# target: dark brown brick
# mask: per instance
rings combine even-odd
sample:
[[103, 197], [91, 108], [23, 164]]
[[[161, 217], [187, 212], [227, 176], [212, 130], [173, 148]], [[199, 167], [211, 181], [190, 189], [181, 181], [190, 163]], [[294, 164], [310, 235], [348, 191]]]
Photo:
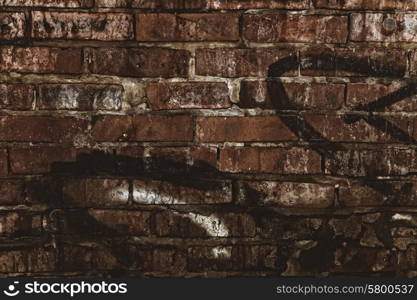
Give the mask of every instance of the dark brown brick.
[[244, 203], [254, 197], [254, 192], [258, 197], [258, 201], [263, 204], [281, 207], [296, 208], [327, 208], [333, 206], [335, 195], [334, 186], [324, 184], [289, 182], [263, 181], [260, 182], [253, 181], [255, 182], [244, 182], [240, 184], [240, 196], [242, 197], [241, 201]]
[[0, 253], [0, 272], [5, 273], [17, 273], [34, 272], [32, 273], [41, 272], [52, 272], [56, 270], [57, 260], [57, 254], [55, 250], [51, 247], [37, 247], [37, 248], [17, 250], [2, 250]]
[[243, 18], [243, 36], [246, 40], [256, 42], [298, 42], [321, 43], [342, 43], [346, 42], [348, 35], [348, 18], [344, 16], [324, 16], [310, 15], [312, 16], [274, 14], [276, 15], [245, 15]]
[[10, 205], [8, 204], [14, 205], [23, 203], [24, 197], [24, 184], [22, 180], [4, 179], [6, 180], [0, 180], [0, 201], [1, 205]]
[[81, 57], [81, 49], [66, 49], [42, 47], [28, 47], [30, 48], [7, 46], [2, 46], [0, 49], [0, 72], [12, 72], [35, 73], [81, 73], [82, 60]]
[[31, 85], [21, 84], [0, 84], [0, 106], [2, 109], [21, 110], [31, 110], [33, 104], [35, 92], [35, 88]]
[[40, 39], [75, 39], [102, 40], [106, 41], [119, 40], [132, 40], [134, 36], [133, 25], [133, 16], [129, 14], [117, 13], [102, 13], [98, 14], [84, 13], [78, 13], [34, 11], [32, 14], [32, 21], [31, 34], [33, 38]]
[[306, 122], [326, 139], [335, 142], [361, 142], [376, 143], [397, 142], [402, 140], [397, 132], [393, 133], [388, 130], [390, 126], [387, 121], [401, 130], [407, 135], [408, 129], [408, 120], [400, 118], [388, 117], [383, 118], [383, 121], [378, 121], [377, 123], [378, 127], [371, 125], [370, 123], [375, 124], [371, 121], [368, 122], [360, 118], [355, 122], [349, 122], [350, 118], [355, 118], [354, 116], [324, 115], [317, 114], [313, 115], [307, 115], [303, 117]]
[[[287, 49], [266, 48], [258, 49], [248, 49], [216, 48], [214, 49], [198, 49], [196, 53], [196, 74], [200, 75], [211, 76], [236, 77], [250, 76], [261, 77], [266, 77], [270, 66], [284, 58], [291, 56], [295, 57], [295, 52]], [[288, 76], [295, 76], [297, 68], [295, 65], [290, 71], [285, 74]]]
[[279, 148], [242, 147], [226, 147], [220, 150], [220, 169], [227, 172], [264, 173], [295, 174], [314, 174], [321, 173], [321, 159], [320, 155], [312, 150], [301, 148], [293, 148], [289, 149]]
[[20, 149], [16, 148], [10, 149], [10, 162], [11, 172], [15, 174], [24, 174], [39, 173], [50, 172], [52, 163], [61, 162], [65, 162], [74, 161], [76, 157], [76, 150], [72, 148], [52, 147], [33, 147], [31, 148], [24, 148]]
[[[345, 85], [328, 83], [286, 83], [259, 81], [242, 81], [240, 91], [240, 96], [239, 107], [246, 108], [255, 108], [291, 110], [336, 110], [341, 108], [344, 102]], [[274, 93], [279, 90], [281, 93]]]
[[72, 117], [60, 117], [38, 116], [4, 116], [0, 118], [0, 141], [35, 142], [54, 142], [71, 143], [77, 135], [83, 134], [83, 132], [87, 129], [88, 121]]
[[9, 7], [32, 7], [30, 6], [39, 7], [50, 7], [71, 8], [88, 8], [93, 6], [94, 0], [68, 0], [64, 1], [60, 0], [1, 0], [0, 3], [2, 6]]
[[264, 142], [297, 140], [297, 138], [294, 133], [289, 130], [278, 116], [272, 116], [270, 117], [204, 117], [198, 118], [198, 124], [197, 135], [200, 142], [225, 142], [229, 141], [240, 142], [251, 142], [260, 141]]
[[135, 131], [135, 140], [138, 141], [193, 141], [193, 134], [194, 122], [192, 117], [188, 115], [158, 116], [160, 115], [138, 115], [134, 117]]
[[417, 4], [412, 0], [401, 0], [403, 1], [389, 0], [382, 1], [376, 0], [315, 0], [315, 6], [319, 8], [343, 9], [350, 10], [404, 10], [417, 10]]
[[160, 82], [156, 83], [150, 83], [147, 88], [147, 96], [149, 104], [152, 110], [175, 109], [184, 109], [207, 108], [213, 109], [220, 108], [227, 108], [231, 106], [228, 88], [225, 83], [207, 82], [197, 82], [177, 83]]
[[201, 9], [205, 7], [206, 0], [189, 0], [185, 1], [179, 0], [96, 0], [95, 2], [97, 7], [106, 7], [113, 8], [120, 7], [150, 9], [161, 9], [172, 10], [195, 9]]
[[226, 14], [146, 14], [136, 14], [136, 26], [137, 40], [142, 41], [232, 41], [239, 40], [239, 22], [238, 15]]
[[90, 67], [90, 71], [97, 74], [133, 77], [162, 77], [166, 78], [173, 77], [187, 77], [188, 73], [188, 65], [190, 57], [190, 52], [183, 50], [179, 50], [156, 48], [98, 48], [89, 50], [88, 52], [92, 60]]
[[230, 9], [234, 10], [239, 9], [306, 9], [310, 8], [310, 2], [307, 0], [250, 0], [246, 1], [234, 0], [221, 1], [215, 0], [208, 0], [207, 8], [212, 9]]
[[300, 52], [301, 66], [301, 74], [309, 76], [368, 76], [400, 77], [404, 76], [407, 68], [407, 56], [405, 51], [400, 49], [363, 48], [347, 49], [337, 48], [333, 50], [325, 48], [316, 48], [305, 50]]

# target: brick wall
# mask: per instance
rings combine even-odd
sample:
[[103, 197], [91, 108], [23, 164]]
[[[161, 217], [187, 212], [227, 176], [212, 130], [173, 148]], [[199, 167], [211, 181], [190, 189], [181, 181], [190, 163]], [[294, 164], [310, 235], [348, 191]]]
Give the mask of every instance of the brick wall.
[[172, 277], [279, 276], [415, 276], [417, 271], [417, 114], [417, 47], [417, 2], [413, 0], [27, 0], [0, 0], [0, 276], [168, 276]]

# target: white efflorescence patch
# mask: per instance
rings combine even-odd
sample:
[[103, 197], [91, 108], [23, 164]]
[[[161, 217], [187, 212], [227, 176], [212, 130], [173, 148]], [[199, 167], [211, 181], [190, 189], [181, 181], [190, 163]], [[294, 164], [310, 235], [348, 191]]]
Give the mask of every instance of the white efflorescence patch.
[[397, 221], [403, 220], [406, 221], [412, 221], [412, 217], [411, 215], [401, 214], [398, 213], [392, 216], [392, 220]]
[[[189, 218], [192, 222], [203, 228], [210, 237], [228, 237], [230, 234], [229, 230], [225, 224], [216, 216], [212, 214], [208, 216], [203, 215], [192, 212], [188, 213], [183, 213], [176, 211], [172, 211], [173, 214], [179, 215], [185, 218]], [[136, 203], [147, 204], [185, 204], [183, 200], [174, 197], [163, 193], [159, 193], [151, 189], [140, 189], [136, 188], [133, 192], [133, 198]], [[231, 250], [226, 247], [215, 247], [212, 251], [215, 258], [229, 258], [231, 255]], [[112, 195], [119, 195], [123, 198], [127, 196], [124, 190], [122, 194], [118, 189], [117, 191], [111, 191]]]

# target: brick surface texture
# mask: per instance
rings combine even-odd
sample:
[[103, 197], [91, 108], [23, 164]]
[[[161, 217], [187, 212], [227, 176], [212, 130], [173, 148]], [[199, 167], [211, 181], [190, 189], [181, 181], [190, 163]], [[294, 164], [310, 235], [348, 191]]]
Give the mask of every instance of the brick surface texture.
[[0, 276], [67, 277], [264, 277], [417, 276], [417, 19], [417, 1], [413, 0], [31, 0], [0, 0], [0, 241]]

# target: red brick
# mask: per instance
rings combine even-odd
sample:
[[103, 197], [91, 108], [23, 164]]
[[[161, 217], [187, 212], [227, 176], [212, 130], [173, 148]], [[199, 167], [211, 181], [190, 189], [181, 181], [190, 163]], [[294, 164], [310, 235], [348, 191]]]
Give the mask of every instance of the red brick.
[[[240, 91], [240, 100], [237, 106], [244, 108], [255, 108], [293, 110], [309, 110], [313, 109], [328, 110], [336, 110], [341, 108], [344, 102], [345, 84], [321, 83], [269, 83], [271, 91], [268, 90], [268, 83], [265, 81], [242, 81]], [[272, 102], [271, 95], [273, 87], [281, 88], [282, 84], [282, 89], [280, 94], [274, 94], [274, 98]]]
[[35, 142], [62, 142], [71, 143], [76, 136], [83, 133], [87, 129], [88, 121], [71, 117], [31, 116], [4, 116], [0, 118], [0, 141]]
[[222, 1], [214, 0], [208, 0], [207, 8], [212, 9], [234, 9], [232, 10], [239, 9], [306, 9], [310, 8], [310, 2], [307, 0], [247, 0], [249, 1], [233, 0]]
[[[347, 123], [343, 116], [325, 114], [327, 115], [321, 115], [318, 114], [314, 115], [307, 115], [303, 117], [305, 121], [325, 138], [333, 142], [357, 142], [380, 143], [400, 141], [397, 136], [391, 135], [387, 128], [387, 124], [380, 124], [385, 128], [382, 130], [371, 125], [363, 119], [353, 123]], [[389, 117], [384, 117], [387, 121], [392, 123], [398, 127], [406, 133], [408, 132], [408, 121], [405, 119]]]
[[19, 180], [10, 179], [6, 179], [4, 180], [0, 180], [0, 201], [1, 205], [9, 205], [9, 204], [13, 205], [22, 204], [24, 199], [24, 186], [23, 181]]
[[129, 115], [123, 116], [101, 116], [96, 119], [93, 125], [92, 130], [92, 136], [95, 140], [99, 142], [112, 141], [118, 141], [133, 140], [135, 136], [133, 124], [133, 117]]
[[0, 3], [3, 6], [8, 7], [32, 7], [30, 6], [39, 7], [49, 7], [82, 8], [87, 8], [93, 6], [93, 0], [64, 0], [66, 1], [58, 0], [2, 0]]
[[383, 0], [385, 1], [377, 0], [314, 0], [316, 8], [346, 9], [349, 10], [394, 10], [392, 9], [401, 10], [413, 10], [417, 9], [417, 3], [413, 0], [404, 0], [400, 1], [394, 0]]
[[390, 98], [394, 98], [395, 93], [406, 87], [406, 83], [377, 84], [353, 83], [347, 85], [347, 104], [357, 110], [364, 109], [364, 110], [381, 111], [413, 111], [417, 110], [417, 99], [413, 94], [412, 96], [400, 97], [398, 101], [391, 105], [384, 106], [379, 108], [372, 107], [371, 103], [380, 99], [385, 99], [389, 100], [380, 103], [389, 102]]
[[189, 186], [180, 185], [175, 183], [175, 179], [172, 183], [167, 180], [163, 181], [153, 180], [135, 180], [133, 184], [133, 201], [138, 204], [204, 204], [232, 203], [232, 190], [230, 182], [218, 182], [196, 178], [195, 186], [193, 186], [193, 181], [189, 179]]
[[35, 73], [81, 73], [82, 60], [81, 55], [81, 49], [66, 49], [42, 47], [31, 47], [27, 48], [8, 46], [0, 47], [0, 72], [12, 72]]
[[24, 13], [0, 13], [0, 24], [2, 24], [0, 30], [0, 40], [10, 40], [21, 39], [25, 37], [26, 21]]
[[364, 48], [347, 49], [337, 48], [333, 50], [326, 48], [315, 48], [300, 51], [301, 63], [301, 74], [309, 76], [372, 76], [401, 77], [405, 74], [407, 67], [407, 55], [405, 51], [400, 49]]
[[122, 99], [124, 91], [122, 85], [109, 85], [87, 84], [41, 84], [38, 88], [39, 105], [40, 109], [61, 110], [119, 110], [121, 107]]
[[158, 116], [160, 115], [137, 115], [134, 120], [135, 126], [135, 141], [179, 141], [193, 141], [193, 134], [194, 122], [192, 117], [188, 115]]
[[417, 20], [417, 14], [402, 14], [398, 13], [394, 15], [390, 14], [372, 13], [363, 14], [355, 13], [351, 15], [351, 20], [350, 39], [354, 41], [399, 42], [413, 42], [417, 41], [417, 34], [415, 31], [414, 25]]
[[118, 7], [150, 9], [163, 9], [172, 10], [195, 9], [201, 9], [205, 7], [206, 0], [189, 0], [185, 1], [171, 0], [118, 0], [96, 0], [95, 2], [97, 7], [103, 7], [116, 8]]
[[0, 84], [0, 108], [4, 109], [19, 110], [28, 110], [32, 109], [32, 103], [33, 105], [35, 91], [34, 86], [30, 85], [22, 84]]
[[259, 196], [258, 202], [268, 205], [291, 208], [327, 208], [333, 205], [335, 196], [334, 185], [309, 183], [285, 182], [263, 181], [259, 182], [253, 181], [255, 182], [243, 182], [241, 186], [240, 193], [243, 198], [239, 201], [250, 201], [250, 197], [253, 197], [254, 193]]
[[43, 173], [49, 172], [53, 163], [60, 162], [66, 162], [75, 161], [77, 153], [75, 149], [71, 148], [53, 147], [33, 147], [31, 148], [21, 148], [23, 149], [14, 148], [10, 149], [10, 163], [11, 173], [16, 174], [20, 174]]
[[40, 39], [75, 39], [102, 40], [106, 41], [117, 40], [132, 40], [134, 36], [133, 27], [133, 16], [128, 14], [118, 13], [102, 13], [98, 14], [86, 13], [48, 12], [40, 11], [32, 12], [32, 19], [31, 34], [33, 38]]
[[360, 177], [366, 176], [371, 177], [379, 176], [396, 175], [403, 176], [416, 171], [416, 152], [412, 149], [388, 148], [386, 149], [375, 149], [335, 151], [325, 157], [325, 171], [327, 174]]
[[200, 142], [253, 142], [260, 141], [264, 142], [281, 141], [297, 140], [296, 135], [288, 129], [278, 116], [271, 116], [267, 117], [204, 117], [198, 118], [197, 125], [197, 135]]
[[184, 109], [205, 108], [209, 108], [213, 109], [218, 108], [227, 108], [231, 106], [228, 88], [225, 83], [209, 82], [188, 82], [184, 83], [176, 82], [159, 82], [155, 83], [150, 83], [147, 88], [147, 96], [149, 104], [152, 110], [175, 109]]
[[90, 55], [92, 62], [90, 66], [90, 71], [97, 74], [133, 77], [161, 77], [165, 78], [174, 77], [187, 77], [188, 73], [188, 65], [190, 57], [190, 52], [183, 50], [179, 50], [156, 48], [98, 48], [94, 49], [90, 49], [86, 52]]
[[[196, 74], [199, 75], [212, 76], [235, 77], [251, 76], [262, 77], [266, 77], [268, 73], [268, 68], [274, 63], [284, 58], [291, 56], [295, 56], [295, 52], [291, 50], [285, 49], [270, 48], [252, 49], [216, 48], [218, 49], [198, 49], [196, 53]], [[295, 76], [297, 73], [297, 67], [294, 67], [294, 70], [291, 70], [285, 75], [290, 76]]]
[[151, 14], [136, 14], [136, 32], [138, 41], [232, 41], [239, 40], [239, 22], [238, 15], [226, 14]]
[[136, 116], [107, 116], [99, 117], [95, 122], [92, 129], [93, 138], [97, 141], [120, 141], [124, 140], [133, 141], [191, 141], [193, 138], [193, 121], [192, 117], [184, 115], [165, 116], [157, 115], [138, 115]]
[[220, 150], [220, 169], [227, 172], [266, 173], [291, 174], [313, 174], [321, 173], [321, 159], [320, 155], [312, 150], [294, 147], [289, 149], [281, 148], [269, 148], [247, 147], [226, 147]]
[[243, 35], [246, 40], [256, 42], [298, 42], [321, 43], [342, 43], [346, 42], [348, 34], [348, 19], [344, 16], [320, 16], [312, 15], [308, 16], [298, 15], [290, 15], [277, 14], [273, 15], [245, 15], [243, 18]]

